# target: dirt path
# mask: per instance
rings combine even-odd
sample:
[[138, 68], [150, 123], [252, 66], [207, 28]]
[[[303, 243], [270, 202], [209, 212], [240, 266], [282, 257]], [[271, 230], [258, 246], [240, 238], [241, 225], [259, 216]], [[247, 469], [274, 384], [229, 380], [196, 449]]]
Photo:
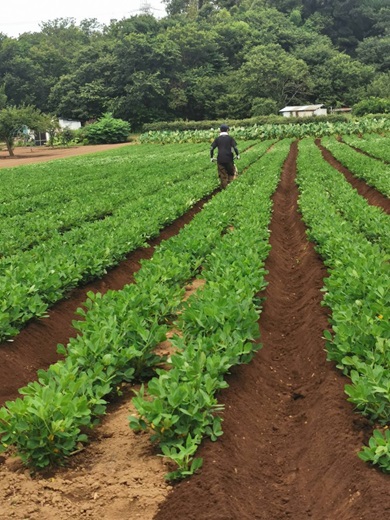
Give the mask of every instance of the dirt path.
[[[19, 460], [9, 456], [0, 456], [0, 520], [77, 520], [84, 517], [93, 520], [121, 520], [128, 517], [143, 520], [151, 520], [170, 489], [164, 477], [168, 470], [163, 461], [153, 450], [147, 434], [135, 434], [129, 429], [128, 418], [131, 413], [135, 413], [131, 403], [134, 387], [122, 385], [123, 396], [108, 407], [107, 416], [92, 434], [91, 441], [82, 452], [71, 459], [69, 467], [33, 477], [21, 464]], [[12, 343], [6, 342], [0, 345], [0, 404], [18, 397], [17, 389], [36, 378], [36, 371], [40, 368], [46, 368], [58, 359], [56, 348], [58, 343], [67, 344], [69, 338], [75, 334], [71, 321], [77, 318], [75, 311], [85, 300], [88, 291], [105, 293], [108, 289], [117, 290], [134, 281], [134, 275], [140, 267], [140, 261], [151, 257], [158, 244], [174, 235], [199, 212], [210, 197], [207, 197], [165, 229], [157, 238], [149, 242], [149, 247], [136, 250], [122, 263], [108, 272], [104, 278], [73, 291], [66, 300], [61, 301], [50, 310], [48, 318], [31, 321]]]
[[4, 149], [0, 151], [0, 169], [29, 164], [48, 161], [58, 159], [104, 151], [119, 147], [131, 145], [129, 143], [122, 143], [118, 144], [98, 145], [74, 146], [66, 148], [30, 147], [18, 147], [14, 149], [15, 156], [10, 158], [8, 151], [4, 150]]
[[381, 207], [386, 213], [390, 214], [390, 199], [372, 187], [367, 184], [362, 180], [357, 178], [332, 155], [331, 152], [321, 145], [320, 139], [316, 139], [316, 144], [320, 149], [324, 158], [329, 162], [329, 164], [342, 173], [343, 173], [346, 179], [359, 194], [367, 199], [372, 204]]
[[36, 373], [39, 368], [45, 369], [59, 359], [55, 349], [59, 343], [66, 345], [71, 337], [75, 336], [76, 332], [72, 325], [72, 320], [80, 318], [74, 313], [86, 300], [88, 291], [104, 293], [110, 290], [120, 290], [125, 284], [133, 283], [135, 274], [140, 267], [141, 260], [150, 258], [153, 254], [155, 247], [161, 242], [173, 236], [201, 210], [204, 204], [210, 197], [207, 197], [193, 206], [187, 213], [165, 228], [158, 237], [153, 240], [149, 241], [149, 247], [139, 249], [128, 255], [127, 259], [112, 269], [102, 278], [72, 291], [67, 298], [54, 305], [48, 312], [48, 318], [31, 320], [21, 332], [11, 341], [0, 342], [0, 407], [5, 401], [14, 399], [19, 396], [17, 389], [36, 379]]
[[370, 430], [365, 420], [355, 415], [342, 390], [347, 381], [326, 359], [322, 332], [327, 326], [327, 310], [321, 306], [321, 289], [326, 272], [320, 259], [305, 236], [305, 228], [297, 212], [297, 189], [294, 182], [296, 149], [295, 144], [285, 166], [280, 185], [274, 197], [274, 212], [271, 227], [271, 250], [266, 267], [269, 271], [264, 310], [259, 321], [263, 347], [250, 365], [236, 368], [229, 379], [230, 388], [223, 393], [221, 400], [226, 406], [223, 425], [224, 433], [217, 443], [205, 442], [199, 454], [205, 459], [201, 474], [177, 485], [162, 506], [154, 520], [252, 520], [256, 519], [277, 520], [284, 518], [299, 520], [310, 518], [317, 520], [372, 520], [390, 515], [389, 478], [361, 462], [356, 455]]
[[[162, 459], [154, 454], [146, 435], [136, 435], [129, 430], [127, 421], [132, 393], [128, 386], [123, 387], [124, 396], [110, 407], [108, 414], [85, 450], [72, 459], [70, 467], [34, 478], [15, 459], [0, 456], [0, 520], [66, 520], [70, 519], [113, 520], [128, 518], [144, 520], [280, 520], [284, 518], [295, 520], [375, 520], [390, 516], [389, 478], [360, 461], [355, 455], [371, 431], [366, 421], [354, 413], [342, 389], [348, 381], [326, 360], [322, 332], [327, 326], [327, 310], [320, 305], [322, 295], [320, 291], [326, 271], [320, 259], [306, 239], [304, 226], [297, 211], [297, 189], [294, 182], [296, 150], [294, 145], [275, 196], [271, 235], [272, 249], [266, 266], [269, 271], [265, 306], [259, 322], [264, 347], [250, 365], [235, 368], [229, 378], [230, 387], [220, 396], [226, 407], [223, 426], [224, 434], [215, 444], [207, 440], [199, 451], [205, 462], [202, 472], [172, 488], [163, 481], [165, 469]], [[55, 346], [68, 341], [75, 309], [85, 300], [85, 290], [117, 289], [130, 282], [141, 257], [151, 257], [155, 243], [174, 233], [201, 208], [197, 207], [169, 228], [146, 250], [137, 251], [94, 286], [74, 291], [71, 298], [52, 308], [49, 319], [32, 322], [14, 343], [0, 346], [0, 356], [8, 348], [15, 349], [14, 359], [0, 358], [0, 381], [12, 372], [7, 385], [0, 385], [2, 399], [15, 396], [19, 372], [25, 382], [32, 379], [39, 365], [46, 366], [56, 359]], [[40, 349], [39, 356], [34, 344]]]

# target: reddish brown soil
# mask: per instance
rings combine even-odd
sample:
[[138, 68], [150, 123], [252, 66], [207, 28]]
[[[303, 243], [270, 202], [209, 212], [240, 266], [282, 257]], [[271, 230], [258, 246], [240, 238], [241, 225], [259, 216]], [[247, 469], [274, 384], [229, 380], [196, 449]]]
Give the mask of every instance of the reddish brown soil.
[[198, 454], [204, 458], [204, 466], [200, 474], [177, 485], [160, 508], [154, 520], [251, 520], [255, 519], [278, 520], [282, 518], [328, 520], [376, 519], [390, 515], [389, 478], [360, 461], [356, 455], [371, 430], [364, 419], [355, 414], [343, 391], [346, 380], [326, 358], [322, 333], [327, 326], [327, 309], [321, 306], [321, 289], [326, 272], [320, 259], [305, 236], [305, 228], [297, 213], [297, 189], [294, 183], [296, 144], [285, 165], [280, 185], [274, 197], [274, 212], [271, 227], [271, 251], [266, 266], [269, 271], [264, 309], [259, 321], [263, 346], [251, 364], [235, 368], [228, 380], [231, 387], [220, 396], [225, 408], [223, 428], [225, 434], [215, 443], [205, 442]]
[[[389, 161], [387, 161], [383, 159], [379, 159], [374, 155], [358, 147], [351, 145], [353, 144], [345, 143], [356, 151], [366, 156], [377, 160], [381, 160], [383, 162], [387, 164], [390, 164]], [[345, 142], [341, 137], [340, 135], [338, 139], [341, 142]]]
[[[294, 183], [296, 148], [295, 144], [285, 166], [280, 185], [274, 197], [274, 211], [271, 226], [272, 249], [266, 266], [269, 271], [264, 308], [259, 321], [263, 348], [255, 357], [251, 364], [235, 368], [228, 379], [230, 386], [220, 397], [225, 406], [223, 427], [224, 435], [215, 443], [204, 441], [199, 453], [204, 459], [204, 466], [199, 474], [171, 488], [164, 483], [163, 476], [166, 469], [161, 458], [156, 457], [146, 435], [136, 435], [128, 428], [127, 419], [131, 405], [132, 389], [124, 385], [122, 398], [112, 405], [89, 446], [73, 458], [69, 468], [32, 478], [19, 462], [8, 456], [0, 457], [0, 519], [59, 520], [82, 518], [112, 520], [130, 518], [145, 520], [279, 520], [284, 518], [326, 520], [375, 520], [390, 516], [389, 478], [359, 460], [356, 454], [371, 432], [368, 423], [354, 412], [342, 389], [348, 381], [326, 359], [322, 332], [327, 326], [328, 310], [321, 305], [323, 278], [327, 275], [322, 262], [305, 236], [305, 229], [297, 211], [297, 189]], [[48, 319], [32, 322], [12, 344], [6, 343], [0, 347], [1, 397], [14, 396], [21, 380], [30, 380], [39, 366], [46, 366], [56, 359], [55, 344], [66, 343], [72, 333], [71, 324], [75, 310], [85, 298], [85, 290], [116, 289], [131, 281], [140, 259], [153, 253], [153, 244], [146, 250], [138, 251], [101, 281], [73, 292], [68, 299], [53, 308]], [[174, 233], [194, 212], [170, 227]], [[9, 363], [4, 371], [2, 363]]]
[[158, 237], [149, 242], [149, 247], [139, 249], [128, 255], [127, 259], [117, 266], [113, 268], [101, 279], [72, 291], [67, 298], [54, 305], [48, 312], [49, 317], [44, 319], [34, 319], [11, 341], [0, 343], [0, 406], [6, 401], [19, 397], [18, 389], [36, 378], [36, 373], [39, 368], [45, 369], [60, 358], [56, 352], [56, 348], [59, 343], [66, 345], [71, 337], [75, 336], [76, 332], [72, 325], [72, 320], [80, 319], [75, 313], [87, 298], [88, 291], [99, 292], [103, 294], [109, 290], [120, 290], [125, 284], [133, 283], [135, 274], [140, 267], [140, 260], [149, 258], [153, 255], [154, 249], [161, 241], [166, 240], [177, 233], [203, 206], [207, 198], [194, 205], [186, 214], [164, 229]]
[[123, 144], [100, 145], [78, 146], [74, 146], [66, 148], [31, 147], [18, 147], [14, 149], [14, 156], [10, 158], [8, 151], [4, 149], [0, 151], [0, 168], [6, 168], [40, 162], [44, 162], [56, 159], [60, 159], [74, 156], [87, 154], [109, 150], [113, 148], [129, 145], [129, 143], [125, 143]]
[[385, 196], [372, 187], [367, 185], [363, 180], [357, 178], [332, 155], [330, 151], [323, 147], [319, 139], [317, 139], [316, 144], [320, 149], [324, 158], [335, 168], [344, 174], [349, 183], [355, 188], [360, 195], [368, 199], [371, 204], [381, 207], [385, 212], [390, 213], [390, 199]]

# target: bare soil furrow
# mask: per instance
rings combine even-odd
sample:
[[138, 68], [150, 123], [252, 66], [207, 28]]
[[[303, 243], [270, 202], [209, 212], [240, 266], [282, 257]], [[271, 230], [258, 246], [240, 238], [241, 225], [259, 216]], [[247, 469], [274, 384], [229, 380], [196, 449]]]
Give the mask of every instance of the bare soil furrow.
[[384, 159], [382, 159], [358, 147], [351, 145], [353, 144], [345, 143], [345, 141], [341, 138], [340, 137], [340, 141], [343, 142], [349, 146], [354, 150], [361, 154], [376, 160], [383, 162], [387, 164], [390, 164], [390, 162]]
[[68, 296], [49, 309], [47, 318], [31, 320], [21, 332], [11, 341], [6, 341], [0, 344], [0, 405], [19, 396], [17, 389], [36, 379], [36, 373], [38, 369], [45, 369], [60, 358], [55, 350], [59, 343], [66, 345], [71, 337], [75, 336], [76, 332], [72, 325], [72, 320], [81, 318], [75, 314], [77, 309], [86, 301], [88, 291], [105, 293], [109, 290], [121, 290], [126, 284], [133, 283], [135, 274], [140, 267], [141, 260], [150, 258], [153, 254], [155, 248], [160, 242], [173, 236], [201, 210], [204, 204], [211, 197], [207, 197], [193, 206], [187, 213], [165, 228], [158, 237], [149, 241], [148, 247], [140, 248], [129, 254], [127, 258], [117, 266], [109, 270], [105, 276], [84, 286], [73, 290]]
[[387, 214], [390, 214], [390, 199], [369, 185], [363, 180], [357, 178], [332, 155], [331, 152], [321, 145], [320, 139], [316, 139], [316, 144], [320, 149], [324, 158], [329, 164], [340, 172], [343, 173], [346, 179], [357, 191], [360, 195], [366, 198], [371, 205], [375, 205], [382, 208]]
[[356, 455], [369, 430], [367, 422], [355, 414], [343, 391], [344, 385], [348, 382], [326, 358], [323, 330], [328, 326], [328, 310], [321, 305], [323, 280], [326, 271], [312, 244], [307, 241], [304, 226], [297, 209], [298, 192], [294, 182], [297, 147], [295, 143], [287, 160], [278, 189], [274, 196], [274, 208], [270, 237], [272, 248], [266, 266], [269, 273], [264, 308], [259, 321], [263, 346], [249, 365], [236, 367], [228, 378], [230, 387], [222, 393], [221, 400], [225, 405], [223, 429], [225, 434], [215, 443], [206, 441], [198, 454], [204, 458], [204, 467], [198, 475], [176, 485], [160, 509], [154, 520], [251, 520], [255, 519], [278, 520], [282, 518], [328, 520], [373, 519], [390, 513], [389, 478], [360, 461]]
[[[92, 434], [93, 442], [71, 459], [69, 467], [32, 477], [19, 461], [7, 456], [0, 456], [0, 520], [63, 520], [84, 518], [92, 520], [133, 518], [143, 520], [278, 520], [286, 518], [294, 520], [375, 520], [390, 516], [389, 477], [359, 460], [356, 453], [372, 432], [368, 422], [354, 412], [344, 393], [344, 386], [348, 381], [326, 358], [323, 331], [328, 325], [329, 310], [321, 306], [323, 279], [328, 273], [312, 245], [307, 241], [305, 228], [297, 209], [297, 189], [294, 182], [297, 147], [295, 142], [287, 161], [275, 197], [270, 239], [272, 247], [266, 266], [268, 285], [261, 297], [266, 297], [259, 323], [263, 348], [249, 365], [234, 367], [228, 379], [230, 387], [219, 396], [225, 405], [223, 429], [225, 434], [216, 442], [204, 441], [199, 453], [204, 459], [204, 466], [199, 473], [171, 488], [163, 482], [164, 464], [151, 445], [147, 434], [135, 434], [127, 427], [132, 387], [124, 385], [123, 396], [109, 406], [107, 415]], [[14, 342], [0, 345], [0, 400], [16, 396], [16, 389], [35, 377], [36, 368], [44, 368], [57, 359], [55, 348], [57, 343], [66, 343], [72, 334], [71, 322], [89, 290], [105, 292], [132, 282], [141, 258], [150, 258], [156, 244], [175, 233], [200, 209], [202, 203], [163, 232], [147, 249], [134, 252], [127, 261], [109, 272], [104, 279], [72, 293], [68, 299], [54, 306], [48, 319], [33, 321]]]

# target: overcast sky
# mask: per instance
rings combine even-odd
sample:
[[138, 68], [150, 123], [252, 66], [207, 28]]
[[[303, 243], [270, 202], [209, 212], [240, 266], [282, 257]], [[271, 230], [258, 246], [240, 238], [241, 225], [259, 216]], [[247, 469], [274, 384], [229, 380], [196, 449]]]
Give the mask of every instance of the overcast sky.
[[146, 4], [150, 6], [152, 12], [158, 19], [165, 15], [165, 6], [161, 0], [113, 0], [109, 2], [100, 2], [97, 0], [67, 0], [63, 3], [56, 0], [39, 0], [33, 1], [29, 0], [3, 1], [0, 10], [0, 32], [12, 37], [17, 37], [24, 32], [33, 32], [40, 31], [40, 23], [45, 22], [59, 18], [75, 18], [77, 23], [86, 18], [96, 18], [100, 23], [108, 24], [112, 18], [119, 20], [125, 17], [129, 17], [140, 13], [140, 8]]

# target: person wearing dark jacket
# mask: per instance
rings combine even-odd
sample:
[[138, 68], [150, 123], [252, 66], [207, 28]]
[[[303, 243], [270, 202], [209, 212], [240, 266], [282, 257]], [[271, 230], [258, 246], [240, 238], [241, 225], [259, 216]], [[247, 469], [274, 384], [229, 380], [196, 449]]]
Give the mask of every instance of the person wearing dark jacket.
[[214, 151], [216, 148], [218, 149], [217, 162], [218, 173], [221, 186], [223, 189], [234, 179], [235, 169], [233, 154], [234, 150], [237, 159], [239, 159], [239, 153], [236, 142], [229, 134], [229, 127], [224, 124], [220, 126], [220, 135], [215, 139], [211, 145], [210, 154], [211, 161], [213, 161]]

